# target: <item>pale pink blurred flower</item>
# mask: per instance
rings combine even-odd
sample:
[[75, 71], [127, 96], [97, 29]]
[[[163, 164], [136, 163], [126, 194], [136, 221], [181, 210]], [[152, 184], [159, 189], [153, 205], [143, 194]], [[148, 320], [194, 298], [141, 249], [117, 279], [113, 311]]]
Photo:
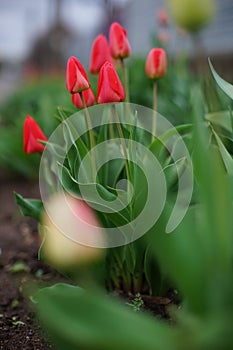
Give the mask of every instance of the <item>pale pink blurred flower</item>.
[[164, 30], [162, 30], [158, 32], [157, 37], [158, 40], [161, 44], [166, 45], [168, 44], [170, 40], [170, 36], [168, 31]]
[[80, 265], [101, 259], [103, 256], [104, 249], [96, 247], [101, 247], [103, 242], [103, 229], [102, 229], [95, 213], [83, 200], [74, 198], [69, 195], [62, 193], [56, 193], [46, 204], [46, 212], [43, 213], [42, 218], [42, 227], [44, 235], [41, 250], [42, 254], [46, 261], [47, 261], [56, 267], [69, 267], [74, 268]]

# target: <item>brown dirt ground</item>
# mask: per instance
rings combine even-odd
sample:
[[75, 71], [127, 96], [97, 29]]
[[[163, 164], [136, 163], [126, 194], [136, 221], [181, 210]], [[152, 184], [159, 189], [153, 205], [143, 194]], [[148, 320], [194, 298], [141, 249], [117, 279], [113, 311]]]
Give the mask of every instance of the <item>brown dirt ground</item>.
[[[0, 179], [0, 201], [1, 205], [0, 216], [0, 350], [32, 350], [42, 350], [53, 349], [51, 342], [47, 341], [48, 337], [41, 332], [40, 328], [36, 322], [33, 311], [30, 306], [30, 295], [35, 285], [49, 285], [60, 280], [65, 280], [62, 276], [42, 262], [37, 260], [37, 255], [39, 244], [37, 233], [37, 224], [33, 219], [22, 217], [17, 206], [14, 201], [13, 190], [27, 197], [38, 198], [39, 196], [38, 185], [25, 180], [9, 179]], [[17, 262], [23, 262], [22, 268], [17, 272], [11, 272], [11, 268]]]
[[[36, 220], [22, 216], [14, 200], [13, 190], [28, 198], [39, 198], [38, 184], [22, 179], [1, 178], [0, 174], [0, 279], [0, 350], [45, 350], [50, 349], [55, 350], [49, 338], [40, 328], [36, 321], [30, 298], [35, 288], [47, 286], [66, 279], [42, 261], [39, 261], [37, 256], [39, 244]], [[165, 298], [142, 295], [144, 303], [144, 309], [157, 316], [169, 320], [170, 318], [166, 306], [178, 304], [177, 297], [173, 292], [169, 292]], [[18, 262], [23, 263], [21, 271], [16, 272], [12, 272], [11, 269]], [[124, 296], [128, 301], [132, 302], [132, 298]]]

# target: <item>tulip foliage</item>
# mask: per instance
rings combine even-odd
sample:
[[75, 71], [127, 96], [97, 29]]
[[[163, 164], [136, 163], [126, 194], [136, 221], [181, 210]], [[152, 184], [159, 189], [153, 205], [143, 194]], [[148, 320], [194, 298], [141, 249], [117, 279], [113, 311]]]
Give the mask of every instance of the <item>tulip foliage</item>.
[[[70, 116], [60, 108], [60, 124], [48, 140], [34, 120], [27, 115], [25, 122], [24, 142], [26, 153], [41, 152], [40, 180], [42, 200], [26, 199], [16, 193], [16, 200], [24, 215], [32, 216], [40, 222], [41, 245], [39, 256], [73, 280], [76, 285], [60, 284], [39, 290], [33, 298], [39, 318], [53, 339], [58, 349], [173, 349], [231, 349], [233, 344], [231, 328], [233, 305], [231, 295], [233, 289], [232, 278], [232, 189], [233, 163], [231, 146], [233, 141], [231, 113], [227, 111], [221, 112], [222, 119], [210, 110], [204, 113], [204, 96], [198, 87], [193, 86], [190, 101], [193, 119], [175, 127], [157, 112], [157, 96], [160, 82], [167, 73], [167, 57], [164, 48], [152, 48], [145, 61], [144, 74], [153, 81], [153, 109], [128, 103], [130, 85], [124, 60], [132, 54], [126, 31], [116, 22], [110, 27], [109, 44], [105, 36], [99, 35], [93, 43], [90, 62], [90, 72], [98, 75], [98, 85], [95, 91], [83, 66], [75, 56], [70, 57], [67, 63], [66, 86], [74, 106], [80, 110]], [[134, 312], [132, 306], [106, 295], [106, 291], [126, 298], [140, 296], [143, 306], [143, 300], [165, 297], [170, 293], [177, 293], [180, 301], [180, 307], [167, 314], [174, 324], [170, 325], [146, 313]], [[211, 65], [212, 72], [217, 83], [229, 97], [233, 98], [233, 87], [218, 76]], [[116, 67], [116, 59], [120, 61], [121, 76]]]

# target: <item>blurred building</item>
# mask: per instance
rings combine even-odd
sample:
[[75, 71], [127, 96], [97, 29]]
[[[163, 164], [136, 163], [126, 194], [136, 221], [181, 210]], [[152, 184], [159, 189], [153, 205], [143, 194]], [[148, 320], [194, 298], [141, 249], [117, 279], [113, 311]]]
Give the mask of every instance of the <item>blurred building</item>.
[[[15, 62], [22, 62], [28, 57], [36, 63], [46, 66], [46, 54], [48, 58], [48, 67], [54, 62], [62, 64], [70, 54], [77, 56], [84, 64], [88, 64], [92, 41], [97, 34], [101, 32], [107, 34], [109, 26], [112, 21], [117, 20], [127, 28], [132, 49], [135, 54], [147, 54], [159, 29], [156, 14], [159, 9], [165, 6], [165, 0], [42, 0], [38, 1], [22, 0], [0, 0], [0, 61]], [[202, 31], [202, 39], [206, 54], [221, 58], [224, 66], [232, 58], [233, 52], [233, 41], [232, 37], [233, 27], [233, 0], [217, 0], [218, 6], [218, 12], [216, 18], [207, 28]], [[180, 37], [171, 20], [171, 26], [169, 30], [169, 52], [174, 55], [183, 50], [192, 53], [193, 48], [189, 35]]]

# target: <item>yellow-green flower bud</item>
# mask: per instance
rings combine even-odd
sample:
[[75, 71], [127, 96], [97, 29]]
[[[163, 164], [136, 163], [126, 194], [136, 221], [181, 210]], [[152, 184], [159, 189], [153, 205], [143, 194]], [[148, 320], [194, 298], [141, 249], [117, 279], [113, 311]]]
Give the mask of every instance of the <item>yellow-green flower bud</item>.
[[168, 8], [172, 17], [178, 26], [187, 30], [191, 32], [196, 32], [209, 23], [213, 18], [215, 14], [216, 10], [216, 0], [167, 0]]

